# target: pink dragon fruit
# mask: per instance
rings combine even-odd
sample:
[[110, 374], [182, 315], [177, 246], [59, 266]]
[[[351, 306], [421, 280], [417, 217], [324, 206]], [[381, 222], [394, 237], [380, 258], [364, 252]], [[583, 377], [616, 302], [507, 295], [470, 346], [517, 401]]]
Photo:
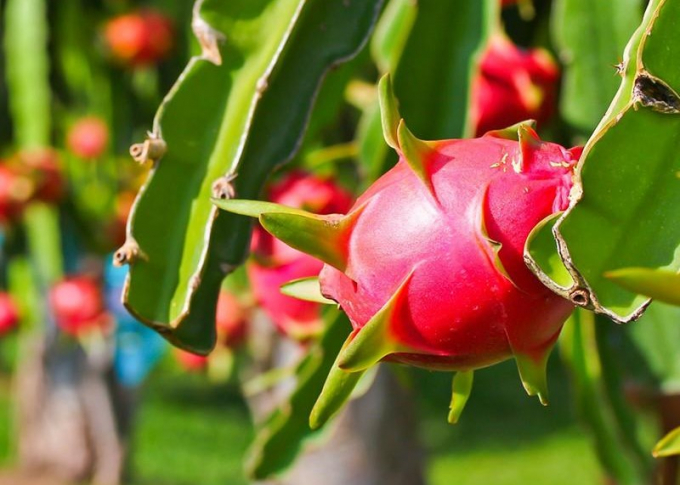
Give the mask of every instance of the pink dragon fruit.
[[476, 135], [479, 136], [488, 131], [506, 127], [527, 119], [536, 119], [539, 125], [547, 121], [553, 115], [559, 72], [557, 65], [546, 51], [541, 49], [522, 50], [512, 43], [508, 38], [500, 33], [492, 37], [482, 59], [480, 72], [473, 84], [472, 101], [472, 117]]
[[[274, 238], [259, 226], [254, 231], [251, 247], [253, 256], [247, 265], [247, 271], [256, 299], [281, 332], [299, 340], [305, 340], [318, 333], [321, 327], [320, 309], [318, 304], [293, 298], [282, 294], [279, 288], [284, 284], [296, 279], [318, 275], [323, 265], [321, 261], [301, 252]], [[323, 214], [346, 212], [352, 204], [352, 196], [331, 181], [298, 171], [294, 171], [288, 174], [281, 180], [270, 188], [268, 198], [274, 202]]]
[[[527, 123], [475, 139], [426, 142], [414, 137], [400, 118], [388, 78], [380, 83], [385, 139], [399, 154], [401, 161], [360, 196], [347, 215], [320, 216], [265, 203], [229, 201], [221, 206], [246, 215], [258, 215], [264, 228], [294, 246], [326, 262], [319, 276], [322, 295], [339, 303], [354, 327], [336, 362], [339, 369], [359, 373], [383, 359], [432, 369], [459, 371], [455, 378], [450, 420], [455, 423], [470, 391], [472, 370], [514, 357], [526, 390], [546, 403], [545, 367], [548, 355], [574, 305], [544, 287], [523, 263], [524, 245], [531, 230], [549, 215], [567, 208], [573, 170], [581, 149], [568, 150], [553, 143], [542, 142]], [[326, 386], [346, 385], [347, 379], [336, 379], [332, 371]], [[329, 391], [332, 396], [349, 394]]]

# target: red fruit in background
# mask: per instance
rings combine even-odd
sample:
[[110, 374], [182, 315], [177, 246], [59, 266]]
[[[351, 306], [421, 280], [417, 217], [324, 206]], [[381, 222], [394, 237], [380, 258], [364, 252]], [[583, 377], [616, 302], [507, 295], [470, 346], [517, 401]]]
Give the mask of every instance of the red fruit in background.
[[53, 203], [57, 202], [64, 196], [64, 187], [65, 183], [62, 174], [60, 161], [56, 151], [49, 149], [40, 149], [19, 152], [10, 162], [10, 166], [16, 173], [30, 181], [31, 185], [31, 199], [37, 199], [44, 202]]
[[534, 119], [540, 124], [545, 122], [553, 115], [559, 76], [559, 70], [557, 65], [546, 51], [541, 49], [521, 50], [503, 35], [495, 35], [491, 40], [482, 59], [479, 74], [473, 84], [472, 95], [472, 118], [477, 137], [491, 130], [500, 129], [528, 119]]
[[216, 310], [216, 328], [218, 336], [218, 340], [224, 345], [231, 348], [237, 347], [243, 343], [247, 334], [247, 320], [248, 316], [247, 311], [239, 299], [231, 293], [227, 291], [221, 291], [218, 300]]
[[15, 328], [19, 321], [19, 311], [17, 306], [10, 295], [5, 292], [0, 292], [0, 335], [4, 335]]
[[87, 159], [91, 159], [100, 157], [106, 149], [109, 138], [109, 132], [107, 124], [101, 119], [96, 117], [86, 117], [78, 120], [70, 129], [67, 136], [67, 145], [70, 151], [79, 157]]
[[[295, 279], [317, 275], [323, 266], [320, 261], [291, 247], [275, 238], [258, 226], [254, 230], [251, 248], [253, 256], [247, 264], [247, 271], [255, 297], [260, 305], [273, 321], [279, 330], [285, 334], [300, 339], [305, 339], [315, 334], [320, 330], [321, 322], [318, 304], [300, 300], [281, 294], [280, 289], [281, 285]], [[269, 189], [268, 199], [274, 202], [323, 214], [327, 214], [347, 211], [352, 203], [352, 196], [333, 182], [305, 173], [297, 171], [288, 174]]]
[[105, 311], [104, 303], [101, 288], [94, 280], [86, 276], [73, 276], [63, 280], [53, 286], [49, 295], [49, 299], [54, 318], [60, 329], [71, 335], [78, 335], [95, 328], [100, 328], [108, 323], [108, 316]]
[[153, 10], [144, 10], [137, 12], [119, 16], [109, 20], [104, 29], [104, 36], [110, 52], [115, 59], [124, 64], [132, 66], [149, 65], [164, 59], [170, 52], [174, 44], [174, 30], [171, 20], [161, 13]]
[[0, 223], [5, 223], [18, 217], [26, 203], [29, 199], [34, 189], [34, 185], [29, 179], [18, 174], [16, 170], [4, 163], [0, 163]]
[[186, 351], [179, 349], [175, 349], [174, 354], [177, 361], [183, 369], [190, 372], [194, 372], [201, 371], [207, 367], [208, 361], [208, 357], [199, 355]]

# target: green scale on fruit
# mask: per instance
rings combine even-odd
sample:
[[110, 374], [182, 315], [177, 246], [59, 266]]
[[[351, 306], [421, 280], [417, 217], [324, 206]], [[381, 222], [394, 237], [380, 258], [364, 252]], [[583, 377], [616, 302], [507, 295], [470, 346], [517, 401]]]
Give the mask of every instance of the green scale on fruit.
[[437, 370], [456, 371], [449, 422], [456, 422], [472, 389], [472, 371], [515, 357], [526, 392], [547, 403], [546, 365], [550, 351], [574, 305], [543, 286], [524, 264], [523, 253], [527, 236], [539, 222], [568, 206], [573, 171], [581, 149], [569, 149], [539, 140], [529, 121], [470, 140], [421, 141], [410, 132], [400, 114], [388, 75], [379, 84], [385, 141], [397, 151], [401, 161], [362, 194], [347, 214], [318, 215], [269, 203], [235, 200], [215, 202], [223, 209], [258, 218], [265, 229], [286, 243], [325, 262], [318, 279], [322, 296], [341, 305], [354, 328], [339, 354], [311, 416], [310, 426], [319, 427], [342, 406], [361, 373], [382, 360]]

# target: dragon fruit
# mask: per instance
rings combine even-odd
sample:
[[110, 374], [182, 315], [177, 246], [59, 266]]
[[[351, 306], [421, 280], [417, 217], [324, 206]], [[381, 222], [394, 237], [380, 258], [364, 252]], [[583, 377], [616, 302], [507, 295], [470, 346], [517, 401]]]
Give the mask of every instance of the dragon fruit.
[[[514, 357], [527, 392], [547, 402], [545, 368], [549, 353], [574, 305], [546, 289], [524, 264], [523, 253], [528, 234], [545, 218], [568, 207], [573, 170], [581, 151], [541, 141], [528, 122], [472, 140], [421, 141], [414, 136], [400, 119], [388, 76], [380, 84], [385, 139], [400, 155], [400, 162], [362, 194], [348, 213], [322, 216], [271, 204], [246, 201], [228, 201], [219, 205], [234, 212], [259, 216], [262, 226], [281, 240], [326, 262], [319, 276], [322, 295], [340, 304], [354, 327], [336, 362], [338, 369], [360, 373], [383, 359], [431, 369], [457, 371], [449, 421], [456, 422], [472, 386], [472, 371]], [[326, 386], [345, 385], [347, 379], [335, 379], [332, 372]], [[331, 396], [346, 396], [348, 393], [328, 391]]]
[[511, 40], [501, 34], [497, 34], [492, 37], [482, 58], [480, 72], [473, 83], [472, 100], [472, 119], [477, 137], [491, 130], [503, 128], [527, 119], [536, 119], [539, 125], [549, 120], [554, 110], [559, 72], [557, 65], [546, 50], [539, 49], [523, 50], [513, 44]]
[[[282, 285], [296, 279], [318, 275], [323, 265], [321, 261], [301, 252], [274, 238], [259, 226], [254, 230], [251, 248], [253, 256], [247, 265], [247, 272], [256, 300], [272, 320], [279, 331], [298, 340], [305, 340], [318, 333], [322, 323], [318, 304], [284, 295], [279, 291]], [[346, 212], [352, 204], [352, 196], [332, 182], [300, 171], [295, 171], [288, 174], [269, 189], [268, 198], [274, 202], [323, 214]]]

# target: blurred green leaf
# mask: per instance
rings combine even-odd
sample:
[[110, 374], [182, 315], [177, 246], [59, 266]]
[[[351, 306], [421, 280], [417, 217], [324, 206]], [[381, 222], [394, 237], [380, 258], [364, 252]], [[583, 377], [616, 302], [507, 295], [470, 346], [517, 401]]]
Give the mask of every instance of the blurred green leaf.
[[232, 2], [206, 0], [196, 2], [194, 24], [204, 47], [204, 56], [193, 58], [159, 110], [153, 132], [167, 143], [167, 152], [157, 164], [135, 203], [129, 224], [128, 249], [133, 248], [139, 256], [132, 265], [124, 297], [126, 305], [137, 317], [156, 328], [177, 345], [204, 354], [214, 345], [214, 311], [218, 288], [224, 275], [242, 262], [247, 252], [251, 223], [243, 217], [218, 211], [210, 202], [215, 181], [226, 175], [239, 175], [232, 181], [220, 179], [224, 190], [230, 183], [240, 198], [256, 199], [270, 171], [290, 159], [299, 145], [315, 96], [327, 70], [357, 53], [370, 32], [381, 5], [381, 0], [351, 3], [341, 0], [243, 0]]
[[640, 23], [642, 12], [640, 0], [615, 0], [603, 2], [594, 2], [590, 0], [557, 0], [553, 6], [551, 24], [554, 40], [557, 47], [559, 56], [564, 66], [564, 73], [560, 103], [560, 112], [564, 120], [584, 134], [590, 134], [604, 114], [617, 90], [620, 80], [616, 75], [616, 65], [621, 61], [620, 56], [628, 40]]
[[[631, 38], [624, 54], [621, 86], [608, 111], [586, 146], [576, 181], [578, 190], [570, 208], [558, 219], [553, 230], [558, 242], [557, 250], [574, 283], [568, 289], [556, 284], [565, 270], [541, 267], [541, 261], [534, 261], [544, 282], [554, 281], [550, 286], [557, 292], [593, 310], [602, 313], [619, 322], [626, 322], [638, 317], [644, 309], [648, 299], [625, 289], [606, 278], [604, 273], [626, 267], [666, 268], [675, 271], [680, 267], [680, 253], [677, 249], [680, 238], [680, 177], [680, 98], [676, 95], [680, 87], [680, 65], [670, 61], [680, 55], [677, 20], [680, 16], [680, 1], [655, 0], [650, 2], [642, 24]], [[534, 244], [545, 244], [548, 238], [538, 237], [529, 242], [528, 260], [535, 251]], [[551, 250], [546, 247], [537, 252], [545, 254]]]
[[661, 391], [667, 393], [675, 393], [680, 392], [680, 307], [668, 305], [658, 302], [653, 302], [639, 320], [627, 326], [627, 330], [635, 347], [642, 357]]
[[570, 372], [577, 412], [591, 431], [597, 453], [604, 468], [616, 482], [622, 485], [638, 485], [646, 482], [651, 470], [651, 464], [640, 444], [636, 429], [634, 412], [624, 401], [620, 377], [616, 370], [615, 357], [608, 348], [608, 336], [610, 329], [610, 322], [596, 321], [597, 316], [579, 308], [566, 323], [559, 341], [560, 353]]
[[[406, 0], [393, 0], [377, 27], [372, 46], [372, 53], [382, 74], [392, 70], [396, 95], [400, 103], [400, 110], [409, 127], [421, 139], [444, 139], [470, 136], [472, 131], [469, 109], [472, 78], [476, 73], [480, 55], [489, 35], [498, 27], [499, 6], [497, 0], [422, 0], [416, 3]], [[383, 141], [377, 98], [372, 106], [367, 108], [359, 127], [360, 156], [363, 164], [368, 167], [369, 181], [379, 177], [397, 158]]]
[[15, 144], [20, 148], [46, 147], [51, 145], [51, 98], [49, 80], [49, 64], [47, 44], [48, 32], [46, 5], [44, 0], [7, 0], [4, 13], [4, 41], [6, 74], [5, 75], [10, 95], [10, 105], [13, 124]]

